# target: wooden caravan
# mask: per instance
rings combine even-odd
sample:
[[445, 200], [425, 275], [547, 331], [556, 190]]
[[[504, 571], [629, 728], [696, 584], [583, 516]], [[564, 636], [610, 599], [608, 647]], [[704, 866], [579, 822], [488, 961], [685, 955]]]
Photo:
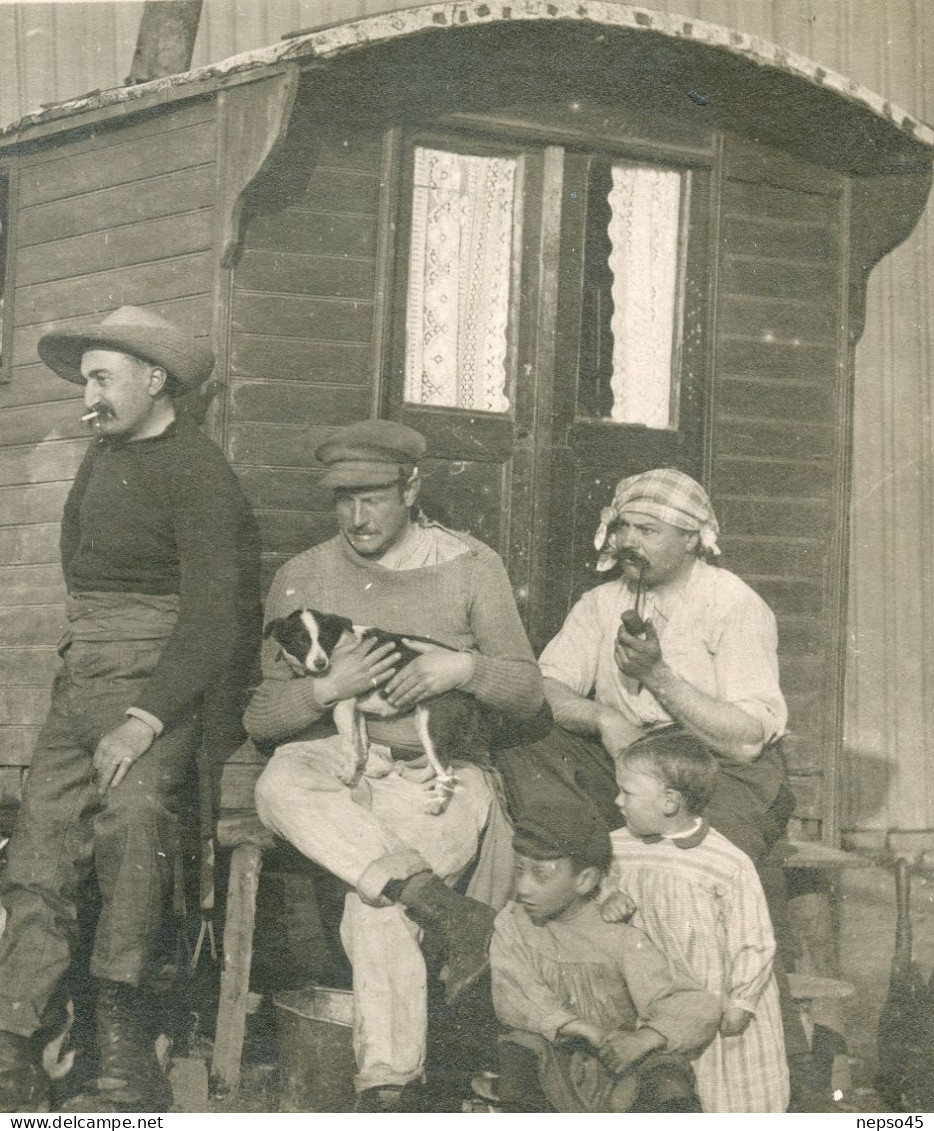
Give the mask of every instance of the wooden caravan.
[[556, 630], [576, 594], [594, 583], [592, 532], [619, 476], [674, 463], [707, 484], [724, 529], [724, 562], [759, 590], [779, 616], [783, 684], [792, 710], [787, 756], [798, 798], [799, 836], [835, 841], [836, 779], [841, 724], [853, 350], [860, 333], [867, 273], [916, 224], [930, 187], [933, 133], [856, 85], [759, 40], [719, 28], [603, 1], [477, 0], [420, 7], [318, 30], [198, 72], [90, 97], [31, 116], [0, 135], [4, 273], [0, 447], [0, 792], [14, 804], [47, 696], [61, 618], [56, 523], [85, 444], [74, 389], [37, 362], [40, 333], [131, 303], [149, 305], [211, 340], [219, 357], [206, 426], [228, 454], [261, 518], [268, 568], [334, 530], [312, 452], [330, 428], [371, 414], [403, 419], [428, 435], [427, 505], [502, 553], [536, 649]]

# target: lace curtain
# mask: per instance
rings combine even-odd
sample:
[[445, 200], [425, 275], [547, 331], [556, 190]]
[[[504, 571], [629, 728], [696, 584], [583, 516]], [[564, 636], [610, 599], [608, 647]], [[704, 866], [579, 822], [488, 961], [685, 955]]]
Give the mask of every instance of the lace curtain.
[[472, 156], [418, 147], [415, 152], [413, 211], [406, 326], [405, 399], [409, 403], [498, 412], [507, 412], [506, 361], [516, 163], [512, 158]]
[[613, 165], [609, 200], [612, 212], [609, 230], [612, 250], [608, 261], [613, 275], [612, 292], [613, 373], [611, 383], [614, 398], [610, 419], [617, 422], [638, 423], [661, 429], [670, 427], [672, 402], [672, 369], [677, 301], [681, 176], [676, 172], [654, 168]]

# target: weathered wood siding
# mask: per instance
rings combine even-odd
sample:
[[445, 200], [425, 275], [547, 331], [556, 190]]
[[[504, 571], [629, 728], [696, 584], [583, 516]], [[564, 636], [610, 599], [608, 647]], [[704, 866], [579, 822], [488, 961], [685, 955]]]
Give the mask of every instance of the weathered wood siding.
[[18, 165], [20, 211], [15, 226], [15, 272], [12, 382], [0, 387], [0, 803], [19, 798], [21, 765], [28, 762], [39, 725], [44, 717], [62, 622], [63, 585], [58, 556], [58, 532], [63, 503], [86, 447], [79, 388], [53, 375], [37, 358], [37, 340], [47, 329], [72, 325], [129, 303], [150, 306], [202, 336], [210, 336], [214, 277], [212, 243], [216, 145], [213, 105], [193, 102], [174, 111], [35, 153]]
[[[870, 281], [866, 331], [857, 352], [847, 711], [847, 754], [843, 769], [844, 823], [856, 828], [934, 828], [934, 698], [928, 657], [934, 652], [934, 574], [929, 565], [934, 543], [931, 520], [934, 491], [930, 364], [934, 318], [934, 242], [929, 211], [909, 240], [874, 271]], [[929, 121], [934, 115], [934, 5], [925, 0], [655, 0], [648, 6], [761, 36], [849, 76]], [[46, 102], [118, 84], [129, 69], [142, 3], [0, 4], [0, 122], [7, 122]], [[397, 0], [206, 0], [194, 65], [269, 43], [284, 32], [406, 6]]]
[[324, 141], [313, 153], [307, 185], [301, 197], [286, 209], [251, 220], [245, 230], [243, 255], [234, 273], [229, 401], [227, 422], [228, 454], [257, 513], [263, 536], [267, 575], [285, 559], [328, 536], [335, 530], [330, 495], [317, 487], [322, 472], [315, 469], [314, 449], [334, 426], [369, 416], [372, 392], [371, 340], [377, 279], [376, 250], [380, 188], [381, 136], [357, 133]]
[[777, 615], [782, 683], [788, 701], [790, 734], [783, 745], [798, 803], [797, 815], [806, 820], [820, 818], [824, 772], [834, 727], [828, 704], [836, 692], [829, 683], [835, 658], [833, 605], [840, 593], [839, 561], [834, 558], [837, 534], [834, 519], [840, 460], [837, 411], [847, 352], [840, 333], [845, 214], [843, 180], [831, 173], [791, 162], [776, 152], [747, 145], [726, 144], [721, 195], [710, 488], [724, 534], [721, 539], [726, 562], [766, 599]]

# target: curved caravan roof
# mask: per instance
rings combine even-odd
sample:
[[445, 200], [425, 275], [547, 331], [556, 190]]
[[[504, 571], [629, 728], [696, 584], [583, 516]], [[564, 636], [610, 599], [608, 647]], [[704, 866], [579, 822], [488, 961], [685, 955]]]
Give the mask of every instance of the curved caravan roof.
[[268, 47], [238, 55], [200, 69], [132, 87], [113, 88], [42, 109], [0, 131], [0, 146], [6, 147], [103, 119], [122, 116], [168, 101], [194, 96], [295, 64], [304, 69], [339, 71], [356, 57], [366, 57], [368, 68], [386, 58], [397, 85], [404, 86], [410, 76], [407, 66], [418, 60], [418, 81], [430, 80], [426, 67], [452, 64], [451, 48], [464, 54], [475, 80], [488, 83], [515, 76], [515, 63], [524, 58], [537, 85], [558, 82], [562, 88], [601, 79], [620, 87], [641, 79], [647, 95], [664, 97], [663, 86], [674, 81], [680, 97], [697, 94], [694, 104], [724, 128], [735, 128], [753, 138], [801, 151], [803, 156], [855, 172], [876, 172], [929, 164], [934, 154], [934, 129], [859, 84], [763, 39], [702, 21], [601, 0], [472, 0], [425, 5], [358, 19], [299, 34]]

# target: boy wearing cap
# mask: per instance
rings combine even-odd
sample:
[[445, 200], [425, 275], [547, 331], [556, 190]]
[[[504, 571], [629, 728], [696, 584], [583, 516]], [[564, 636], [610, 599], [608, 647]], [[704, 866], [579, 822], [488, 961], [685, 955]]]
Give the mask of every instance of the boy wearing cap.
[[497, 916], [490, 949], [494, 1008], [508, 1031], [500, 1040], [499, 1100], [505, 1110], [577, 1112], [700, 1111], [686, 1054], [694, 1053], [712, 1039], [720, 1012], [716, 999], [687, 977], [676, 975], [643, 933], [623, 923], [604, 922], [595, 898], [612, 857], [609, 837], [603, 824], [581, 805], [537, 817], [529, 813], [518, 826], [513, 842], [516, 855], [516, 897]]
[[498, 812], [487, 777], [476, 765], [455, 766], [458, 785], [444, 813], [426, 813], [423, 784], [428, 774], [412, 715], [369, 722], [370, 747], [380, 752], [352, 790], [339, 779], [345, 757], [330, 714], [335, 703], [383, 686], [390, 703], [404, 710], [455, 687], [473, 696], [484, 709], [524, 720], [535, 716], [544, 701], [541, 678], [516, 610], [507, 574], [497, 554], [477, 540], [428, 521], [416, 508], [420, 485], [417, 467], [427, 447], [421, 434], [395, 422], [367, 420], [340, 430], [315, 453], [328, 470], [322, 483], [333, 490], [339, 534], [287, 562], [274, 577], [266, 605], [267, 622], [305, 607], [349, 617], [353, 623], [438, 640], [449, 647], [412, 644], [422, 655], [401, 669], [392, 647], [348, 637], [335, 647], [327, 673], [314, 679], [301, 677], [278, 659], [278, 647], [269, 640], [263, 650], [263, 679], [244, 717], [253, 738], [278, 745], [256, 788], [257, 811], [266, 825], [355, 889], [347, 896], [341, 934], [354, 971], [354, 1042], [359, 1111], [393, 1111], [410, 1102], [402, 1090], [423, 1078], [427, 1025], [426, 969], [419, 945], [420, 927], [430, 928], [440, 940], [448, 966], [446, 997], [451, 1002], [486, 970], [494, 904], [504, 901], [511, 875], [485, 874], [493, 883], [481, 892], [479, 865], [468, 889], [486, 902], [457, 894], [450, 888], [476, 858], [479, 842]]
[[204, 726], [235, 728], [237, 719], [218, 716], [220, 687], [230, 691], [239, 667], [249, 668], [259, 628], [259, 536], [251, 510], [221, 452], [192, 424], [176, 418], [173, 395], [196, 388], [209, 376], [214, 360], [209, 348], [166, 320], [144, 309], [124, 307], [93, 326], [47, 334], [39, 342], [40, 357], [60, 376], [84, 387], [84, 404], [95, 435], [66, 502], [61, 533], [61, 555], [67, 590], [67, 625], [58, 649], [63, 661], [53, 687], [51, 708], [34, 753], [0, 894], [8, 918], [0, 942], [0, 1110], [44, 1110], [49, 1084], [38, 1062], [38, 1032], [54, 1019], [59, 984], [68, 967], [78, 891], [93, 863], [102, 901], [91, 957], [91, 972], [99, 981], [96, 1021], [100, 1063], [94, 1094], [74, 1101], [90, 1110], [167, 1111], [172, 1096], [155, 1056], [141, 987], [151, 969], [165, 898], [171, 890], [180, 794]]

